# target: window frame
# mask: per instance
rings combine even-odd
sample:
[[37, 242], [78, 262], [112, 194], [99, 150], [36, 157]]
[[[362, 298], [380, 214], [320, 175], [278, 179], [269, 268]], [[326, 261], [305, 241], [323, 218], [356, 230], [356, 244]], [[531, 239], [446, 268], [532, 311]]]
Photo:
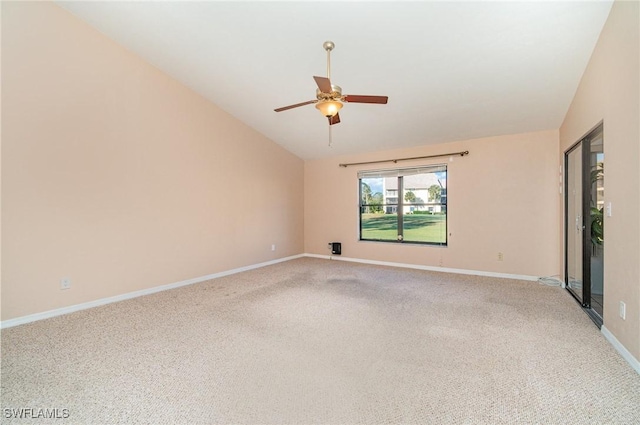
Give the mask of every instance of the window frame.
[[[358, 237], [358, 242], [375, 242], [405, 244], [411, 244], [444, 247], [448, 247], [448, 207], [449, 193], [448, 182], [449, 176], [447, 163], [411, 167], [362, 171], [358, 173], [358, 224], [359, 228]], [[446, 183], [444, 187], [445, 193], [441, 198], [441, 202], [430, 202], [423, 204], [428, 208], [431, 206], [439, 206], [445, 210], [444, 223], [445, 227], [444, 242], [418, 241], [404, 239], [404, 217], [406, 214], [404, 210], [405, 203], [404, 198], [404, 177], [419, 174], [435, 173], [439, 171], [445, 173], [445, 177]], [[395, 203], [384, 203], [385, 195], [383, 192], [383, 204], [375, 204], [376, 207], [382, 207], [384, 211], [389, 207], [396, 207], [397, 221], [397, 231], [398, 237], [402, 236], [402, 238], [390, 239], [375, 239], [363, 238], [363, 208], [375, 205], [363, 203], [363, 187], [362, 180], [366, 178], [374, 178], [378, 174], [383, 178], [393, 177], [397, 178], [397, 189], [391, 189], [397, 191], [397, 199]], [[422, 172], [415, 172], [415, 170], [422, 170]], [[443, 204], [442, 199], [446, 200]]]

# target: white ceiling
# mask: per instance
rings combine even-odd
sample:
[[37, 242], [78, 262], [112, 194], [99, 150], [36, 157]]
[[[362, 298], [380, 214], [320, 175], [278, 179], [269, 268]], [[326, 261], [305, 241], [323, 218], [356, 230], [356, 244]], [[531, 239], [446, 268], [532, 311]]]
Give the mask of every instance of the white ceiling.
[[[193, 2], [59, 2], [58, 4], [301, 158], [308, 159], [438, 143], [473, 138], [559, 128], [609, 12], [612, 1], [534, 2]], [[331, 80], [347, 94], [389, 95], [388, 105], [346, 103], [340, 114], [342, 122], [333, 126], [333, 147], [328, 147], [328, 121], [311, 105], [278, 113], [272, 109], [316, 98], [313, 75], [326, 76], [326, 54], [321, 45], [329, 39], [337, 45], [331, 56]]]

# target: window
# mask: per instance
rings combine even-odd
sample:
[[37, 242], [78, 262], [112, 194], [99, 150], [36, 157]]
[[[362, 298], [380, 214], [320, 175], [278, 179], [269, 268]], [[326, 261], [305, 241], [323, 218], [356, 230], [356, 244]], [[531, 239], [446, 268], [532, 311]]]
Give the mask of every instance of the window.
[[447, 165], [436, 165], [412, 168], [358, 172], [360, 200], [359, 205], [360, 229], [360, 240], [402, 243], [417, 243], [441, 245], [447, 245]]

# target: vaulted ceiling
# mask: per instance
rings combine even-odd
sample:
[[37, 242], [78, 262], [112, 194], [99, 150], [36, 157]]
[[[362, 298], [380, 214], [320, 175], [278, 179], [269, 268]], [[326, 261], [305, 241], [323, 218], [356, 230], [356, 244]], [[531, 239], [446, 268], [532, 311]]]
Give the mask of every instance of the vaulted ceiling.
[[[609, 12], [612, 1], [532, 2], [243, 2], [112, 2], [58, 2], [58, 4], [296, 155], [308, 159], [438, 143], [480, 137], [559, 128]], [[311, 105], [276, 113], [273, 108], [315, 99], [316, 84], [311, 76], [326, 76], [326, 53], [321, 44], [330, 39], [336, 46], [331, 55], [331, 80], [347, 94], [389, 95], [388, 105], [346, 103], [340, 114], [342, 122], [333, 126], [333, 145], [328, 147], [328, 121]]]

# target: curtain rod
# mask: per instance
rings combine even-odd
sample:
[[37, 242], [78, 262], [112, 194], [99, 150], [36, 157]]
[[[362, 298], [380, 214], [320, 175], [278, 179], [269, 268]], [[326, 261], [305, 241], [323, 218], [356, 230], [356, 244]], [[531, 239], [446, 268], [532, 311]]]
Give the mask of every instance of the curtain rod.
[[442, 157], [457, 155], [462, 156], [468, 155], [470, 151], [463, 151], [457, 152], [443, 154], [424, 156], [413, 157], [393, 159], [387, 160], [381, 160], [364, 162], [350, 163], [342, 163], [338, 166], [347, 168], [345, 167], [356, 165], [363, 165], [380, 163], [391, 162], [396, 163], [399, 161], [405, 161], [419, 159], [424, 159]]

